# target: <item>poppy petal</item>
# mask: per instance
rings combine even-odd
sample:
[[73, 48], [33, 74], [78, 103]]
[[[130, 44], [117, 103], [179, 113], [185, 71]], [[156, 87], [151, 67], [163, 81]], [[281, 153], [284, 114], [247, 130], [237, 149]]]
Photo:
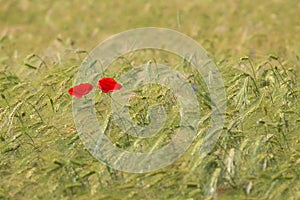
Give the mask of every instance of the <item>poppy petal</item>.
[[98, 85], [99, 89], [101, 89], [103, 93], [105, 93], [112, 92], [116, 90], [120, 90], [122, 87], [123, 86], [118, 83], [112, 78], [103, 78], [98, 81]]
[[80, 98], [85, 95], [89, 93], [93, 88], [93, 86], [92, 85], [88, 83], [83, 83], [85, 84], [80, 84], [74, 87], [69, 89], [68, 92], [71, 95], [77, 97], [75, 98]]
[[73, 95], [74, 89], [75, 88], [70, 88], [68, 91], [69, 94], [72, 95]]
[[114, 90], [120, 90], [122, 87], [122, 85], [120, 84], [116, 84], [114, 88]]

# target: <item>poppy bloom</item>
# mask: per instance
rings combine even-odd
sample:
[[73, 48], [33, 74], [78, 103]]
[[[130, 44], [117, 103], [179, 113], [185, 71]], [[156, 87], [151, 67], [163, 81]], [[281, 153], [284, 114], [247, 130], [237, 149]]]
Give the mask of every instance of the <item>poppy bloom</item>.
[[71, 95], [77, 97], [75, 98], [80, 98], [85, 95], [89, 93], [93, 88], [93, 86], [92, 85], [88, 83], [83, 83], [85, 84], [80, 84], [74, 87], [69, 89], [68, 92]]
[[103, 93], [105, 93], [112, 92], [116, 90], [120, 90], [122, 87], [123, 86], [118, 83], [112, 78], [103, 78], [98, 81], [98, 85], [99, 89], [101, 89]]

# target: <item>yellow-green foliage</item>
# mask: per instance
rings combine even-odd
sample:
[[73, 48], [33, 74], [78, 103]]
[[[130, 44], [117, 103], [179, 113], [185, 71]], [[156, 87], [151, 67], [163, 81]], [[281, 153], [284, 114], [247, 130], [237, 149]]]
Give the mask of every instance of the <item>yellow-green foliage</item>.
[[[299, 137], [300, 123], [299, 86], [300, 58], [300, 27], [299, 2], [294, 0], [282, 1], [237, 1], [233, 0], [223, 1], [204, 0], [177, 1], [120, 1], [114, 0], [92, 1], [31, 1], [27, 0], [9, 1], [1, 0], [0, 5], [0, 176], [0, 199], [296, 199], [300, 199], [300, 142]], [[98, 43], [112, 35], [128, 29], [148, 26], [156, 26], [174, 29], [192, 37], [213, 55], [224, 79], [227, 96], [226, 122], [223, 133], [212, 152], [202, 160], [198, 157], [202, 137], [208, 128], [210, 116], [209, 96], [203, 82], [192, 76], [193, 71], [184, 71], [184, 62], [174, 61], [174, 67], [183, 72], [189, 81], [203, 86], [197, 94], [202, 113], [198, 136], [188, 150], [170, 166], [154, 172], [143, 174], [131, 174], [111, 169], [91, 156], [85, 148], [78, 136], [72, 118], [72, 99], [66, 91], [73, 86], [78, 68], [85, 57]], [[110, 136], [117, 146], [130, 150], [130, 145], [143, 151], [162, 146], [173, 136], [173, 127], [178, 120], [178, 110], [168, 89], [157, 85], [141, 88], [136, 97], [130, 100], [130, 113], [137, 124], [148, 124], [143, 106], [159, 102], [168, 106], [169, 123], [162, 135], [136, 145], [140, 141], [118, 134], [113, 127]], [[168, 55], [160, 54], [160, 59], [150, 53], [144, 57], [131, 55], [131, 60], [116, 62], [123, 67], [123, 72], [129, 69], [132, 62], [144, 63], [154, 59], [167, 63], [169, 59]], [[99, 119], [109, 120], [109, 114], [96, 104]], [[111, 69], [108, 74], [118, 77], [120, 72]]]

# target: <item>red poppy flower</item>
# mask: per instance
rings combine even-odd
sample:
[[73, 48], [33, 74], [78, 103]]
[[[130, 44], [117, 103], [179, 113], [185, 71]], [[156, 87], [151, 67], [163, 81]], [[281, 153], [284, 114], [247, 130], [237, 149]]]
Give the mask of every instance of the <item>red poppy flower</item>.
[[103, 93], [105, 93], [112, 92], [116, 90], [120, 90], [122, 87], [123, 86], [118, 83], [112, 78], [103, 78], [98, 81], [98, 85], [99, 89], [101, 89]]
[[71, 95], [75, 96], [76, 98], [80, 98], [85, 95], [89, 93], [93, 88], [93, 86], [92, 85], [88, 83], [83, 83], [85, 84], [81, 84], [69, 89], [68, 92]]

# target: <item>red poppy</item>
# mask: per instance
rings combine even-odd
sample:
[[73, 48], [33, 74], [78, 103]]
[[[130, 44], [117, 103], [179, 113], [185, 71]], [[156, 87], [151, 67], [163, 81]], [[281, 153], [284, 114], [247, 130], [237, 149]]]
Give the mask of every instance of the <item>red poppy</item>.
[[105, 93], [112, 92], [116, 90], [120, 90], [122, 87], [123, 86], [118, 83], [112, 78], [103, 78], [98, 81], [98, 85], [99, 89], [101, 89], [103, 93]]
[[81, 84], [69, 89], [68, 92], [71, 95], [75, 96], [76, 98], [80, 98], [85, 95], [89, 93], [93, 88], [93, 86], [92, 85], [88, 83], [83, 83], [85, 84]]

